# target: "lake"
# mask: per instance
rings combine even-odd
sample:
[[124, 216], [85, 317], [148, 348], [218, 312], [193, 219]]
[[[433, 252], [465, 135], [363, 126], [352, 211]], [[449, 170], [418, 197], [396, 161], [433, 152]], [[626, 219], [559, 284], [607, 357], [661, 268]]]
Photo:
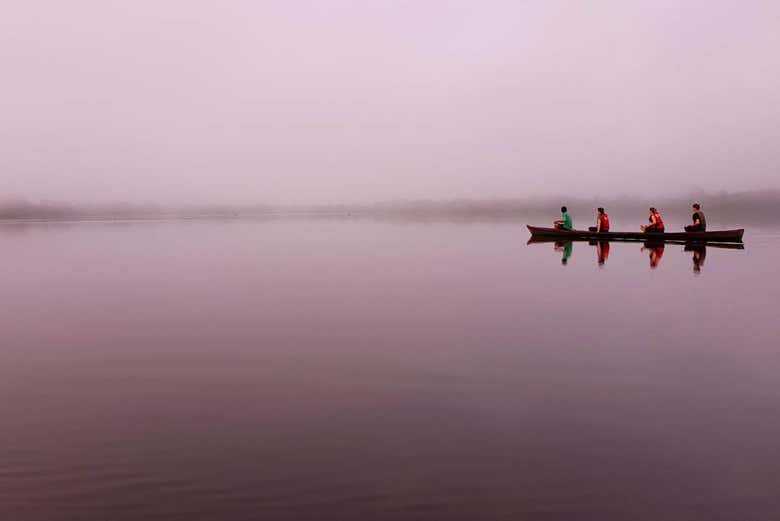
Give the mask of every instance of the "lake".
[[18, 521], [233, 520], [660, 520], [771, 520], [780, 513], [780, 283], [777, 278], [780, 229], [747, 229], [744, 250], [633, 243], [590, 244], [586, 242], [529, 244], [524, 222], [431, 223], [336, 219], [1, 224], [0, 389], [0, 519]]

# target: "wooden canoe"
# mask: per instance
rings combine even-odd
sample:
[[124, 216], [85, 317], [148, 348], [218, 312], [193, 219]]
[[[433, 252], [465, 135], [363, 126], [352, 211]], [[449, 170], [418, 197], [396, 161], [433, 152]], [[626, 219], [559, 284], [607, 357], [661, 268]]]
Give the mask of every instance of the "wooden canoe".
[[708, 231], [700, 232], [675, 232], [655, 233], [633, 232], [620, 232], [614, 231], [598, 233], [585, 230], [562, 230], [554, 228], [537, 227], [529, 225], [527, 227], [533, 237], [552, 237], [564, 240], [569, 239], [621, 240], [645, 241], [650, 240], [698, 242], [742, 242], [742, 237], [745, 229]]
[[572, 237], [561, 238], [559, 237], [532, 235], [529, 239], [526, 244], [542, 244], [574, 242], [585, 242], [592, 246], [606, 242], [640, 242], [649, 247], [651, 246], [667, 244], [676, 244], [683, 245], [687, 248], [689, 247], [706, 246], [714, 248], [743, 250], [746, 246], [741, 242], [729, 242], [698, 240], [669, 240], [650, 238], [643, 241], [628, 239], [622, 239], [618, 240], [612, 239], [596, 239]]

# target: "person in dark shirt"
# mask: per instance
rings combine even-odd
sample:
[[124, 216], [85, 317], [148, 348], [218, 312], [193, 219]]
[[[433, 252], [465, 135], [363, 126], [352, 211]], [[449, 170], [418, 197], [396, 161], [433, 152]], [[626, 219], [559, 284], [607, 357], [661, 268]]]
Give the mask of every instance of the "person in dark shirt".
[[685, 232], [695, 232], [706, 231], [706, 220], [699, 203], [693, 203], [692, 208], [694, 213], [692, 214], [693, 225], [685, 226]]

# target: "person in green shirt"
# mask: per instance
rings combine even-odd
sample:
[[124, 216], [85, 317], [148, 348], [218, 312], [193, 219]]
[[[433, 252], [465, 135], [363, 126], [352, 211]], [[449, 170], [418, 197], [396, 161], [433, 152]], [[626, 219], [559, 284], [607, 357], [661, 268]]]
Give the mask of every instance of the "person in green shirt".
[[571, 217], [566, 206], [561, 206], [562, 219], [554, 221], [554, 226], [556, 229], [569, 230], [573, 230], [573, 222]]

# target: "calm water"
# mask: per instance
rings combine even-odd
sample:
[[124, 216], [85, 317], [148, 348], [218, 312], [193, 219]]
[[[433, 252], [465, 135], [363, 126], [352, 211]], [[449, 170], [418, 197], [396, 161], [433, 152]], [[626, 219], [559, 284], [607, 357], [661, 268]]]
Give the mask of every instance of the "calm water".
[[2, 305], [0, 309], [0, 519], [16, 521], [232, 520], [707, 520], [772, 520], [780, 513], [780, 284], [777, 277], [780, 232], [748, 230], [745, 250], [657, 248], [613, 242], [608, 249], [586, 243], [525, 245], [529, 236], [521, 224], [394, 224], [360, 221], [115, 223], [0, 225]]

